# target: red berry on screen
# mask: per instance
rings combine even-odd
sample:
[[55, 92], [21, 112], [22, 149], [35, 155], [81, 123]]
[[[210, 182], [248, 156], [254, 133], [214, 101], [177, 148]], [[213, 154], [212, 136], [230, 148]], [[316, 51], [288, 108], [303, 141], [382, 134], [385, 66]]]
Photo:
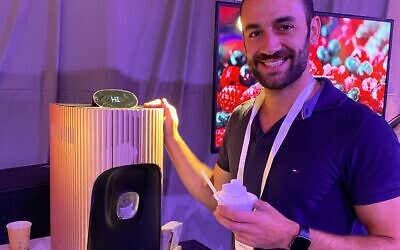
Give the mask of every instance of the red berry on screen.
[[366, 50], [364, 50], [366, 49], [360, 46], [357, 46], [353, 51], [351, 55], [352, 57], [357, 58], [358, 58], [360, 62], [369, 61], [369, 56]]
[[384, 57], [381, 53], [379, 53], [374, 56], [375, 57], [370, 58], [370, 61], [373, 67], [380, 65], [382, 65], [385, 59], [385, 55]]
[[321, 19], [321, 23], [322, 25], [326, 25], [329, 24], [332, 18], [332, 17], [325, 16], [321, 16], [320, 19]]
[[375, 112], [380, 113], [382, 113], [383, 109], [383, 100], [377, 100], [373, 99], [371, 95], [367, 96], [364, 96], [361, 100], [360, 98], [359, 102], [367, 106], [372, 110]]
[[261, 91], [263, 87], [258, 83], [255, 84], [251, 86], [245, 91], [243, 93], [240, 100], [241, 102], [242, 103], [248, 100], [256, 97]]
[[234, 85], [240, 81], [239, 79], [240, 75], [240, 68], [236, 66], [227, 66], [223, 71], [220, 78], [220, 88], [223, 88], [228, 85]]
[[228, 85], [223, 88], [222, 89], [217, 95], [217, 103], [221, 109], [222, 111], [229, 112], [229, 113], [233, 111], [235, 107], [241, 104], [241, 97], [243, 93], [243, 92], [248, 88], [240, 84], [235, 84], [237, 85]]
[[379, 100], [383, 100], [384, 98], [385, 91], [386, 85], [384, 83], [380, 83], [373, 89], [372, 94], [373, 98]]
[[360, 18], [360, 19], [353, 18], [349, 19], [350, 18], [344, 18], [353, 28], [354, 26], [354, 30], [356, 30], [356, 28], [364, 23], [364, 20]]
[[328, 43], [328, 39], [326, 37], [320, 36], [318, 41], [318, 45], [321, 46], [326, 47]]
[[379, 83], [376, 79], [370, 77], [365, 79], [362, 82], [362, 86], [360, 90], [360, 103], [362, 103], [368, 106], [374, 111], [380, 113], [382, 113], [383, 108], [384, 84]]
[[227, 7], [225, 8], [221, 8], [220, 11], [219, 15], [220, 23], [223, 24], [230, 24], [234, 22], [238, 17], [239, 15], [239, 11], [237, 8], [231, 7]]
[[309, 47], [309, 58], [314, 58], [316, 56], [316, 52], [319, 45], [315, 44], [310, 44]]
[[345, 79], [349, 76], [349, 72], [347, 71], [345, 66], [344, 65], [340, 65], [337, 69], [336, 73], [335, 71], [334, 74], [334, 78], [341, 82], [342, 83], [344, 82], [344, 78]]
[[320, 76], [322, 75], [324, 70], [323, 69], [322, 63], [315, 57], [313, 57], [310, 61], [309, 59], [310, 69], [310, 73], [314, 76]]
[[387, 58], [387, 56], [384, 57], [380, 55], [380, 56], [378, 55], [372, 60], [373, 72], [371, 75], [371, 76], [379, 81], [384, 81], [383, 77], [386, 76], [386, 71], [384, 66], [385, 64], [385, 58]]
[[355, 36], [356, 32], [360, 25], [364, 22], [362, 19], [346, 18], [341, 18], [341, 24], [343, 24], [339, 26], [343, 27], [343, 31], [345, 31], [345, 34], [350, 38], [354, 36]]
[[365, 78], [362, 82], [361, 86], [362, 90], [369, 92], [370, 92], [375, 88], [378, 86], [378, 82], [375, 78], [369, 77], [367, 78]]
[[352, 89], [356, 87], [360, 89], [361, 89], [361, 80], [355, 76], [354, 75], [350, 75], [344, 79], [343, 85], [345, 93], [349, 92]]
[[222, 145], [224, 133], [225, 133], [225, 129], [226, 128], [222, 127], [215, 130], [215, 145], [216, 147], [220, 147]]
[[341, 45], [341, 50], [340, 50], [338, 55], [342, 62], [344, 62], [347, 57], [354, 51], [355, 47], [355, 46], [352, 39], [350, 39], [344, 36], [343, 36], [339, 38], [339, 41]]

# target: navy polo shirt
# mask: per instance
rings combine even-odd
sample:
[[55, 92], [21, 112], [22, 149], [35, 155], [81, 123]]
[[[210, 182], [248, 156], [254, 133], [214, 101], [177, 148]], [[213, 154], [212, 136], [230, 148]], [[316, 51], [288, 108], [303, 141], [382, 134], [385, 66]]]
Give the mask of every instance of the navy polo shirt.
[[[268, 202], [285, 216], [290, 219], [316, 229], [340, 235], [353, 235], [366, 234], [366, 230], [357, 219], [353, 206], [370, 204], [390, 199], [400, 195], [400, 145], [394, 133], [385, 120], [374, 113], [367, 107], [352, 100], [335, 88], [329, 80], [322, 78], [318, 80], [322, 87], [318, 93], [304, 104], [302, 111], [295, 120], [274, 159], [261, 199]], [[249, 148], [244, 171], [244, 183], [249, 191], [259, 196], [263, 173], [268, 155], [283, 119], [274, 124], [267, 133], [262, 133], [258, 114], [252, 124]], [[231, 173], [231, 178], [236, 178], [240, 154], [245, 131], [251, 112], [252, 100], [241, 105], [233, 112], [229, 121], [217, 162], [221, 168]]]

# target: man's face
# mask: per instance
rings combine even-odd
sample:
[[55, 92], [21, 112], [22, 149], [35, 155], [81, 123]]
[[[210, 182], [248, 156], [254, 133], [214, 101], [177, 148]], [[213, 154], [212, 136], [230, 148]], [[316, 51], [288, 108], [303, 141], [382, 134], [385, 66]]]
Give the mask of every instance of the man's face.
[[298, 79], [307, 67], [308, 59], [308, 55], [309, 39], [304, 6], [301, 0], [246, 0], [243, 4], [241, 12], [241, 18], [247, 58], [249, 66], [257, 80], [266, 88], [275, 90], [282, 89], [289, 85]]

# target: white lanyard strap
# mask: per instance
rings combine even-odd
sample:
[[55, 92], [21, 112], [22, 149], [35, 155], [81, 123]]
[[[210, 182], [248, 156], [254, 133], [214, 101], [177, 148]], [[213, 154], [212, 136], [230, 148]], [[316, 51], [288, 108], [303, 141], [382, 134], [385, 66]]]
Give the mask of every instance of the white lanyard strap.
[[252, 110], [249, 121], [247, 125], [243, 142], [242, 147], [239, 163], [237, 177], [238, 181], [239, 180], [243, 183], [244, 168], [248, 150], [250, 138], [251, 129], [252, 123], [257, 113], [261, 107], [263, 103], [265, 95], [264, 90], [263, 88], [262, 90], [256, 98], [254, 102]]
[[[266, 182], [268, 176], [272, 165], [273, 160], [275, 156], [286, 136], [291, 126], [297, 115], [301, 110], [305, 102], [311, 93], [315, 84], [315, 80], [311, 78], [307, 85], [296, 99], [285, 118], [282, 124], [279, 129], [268, 156], [267, 162], [265, 167], [262, 180], [260, 192], [260, 198], [261, 198]], [[257, 113], [261, 107], [264, 101], [265, 94], [263, 90], [256, 98], [253, 107], [248, 124], [246, 130], [239, 162], [237, 178], [243, 182], [243, 178], [245, 163], [247, 155], [250, 140], [251, 128], [252, 123]]]

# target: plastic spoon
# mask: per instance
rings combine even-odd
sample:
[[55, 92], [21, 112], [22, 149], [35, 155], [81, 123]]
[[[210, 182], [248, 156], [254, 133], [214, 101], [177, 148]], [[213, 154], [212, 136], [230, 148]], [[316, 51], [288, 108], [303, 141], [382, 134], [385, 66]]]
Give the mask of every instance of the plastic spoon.
[[204, 179], [208, 185], [210, 189], [211, 189], [213, 193], [213, 197], [218, 201], [219, 200], [217, 195], [217, 191], [213, 184], [211, 182], [209, 178], [206, 173], [202, 170], [201, 169], [201, 174]]

